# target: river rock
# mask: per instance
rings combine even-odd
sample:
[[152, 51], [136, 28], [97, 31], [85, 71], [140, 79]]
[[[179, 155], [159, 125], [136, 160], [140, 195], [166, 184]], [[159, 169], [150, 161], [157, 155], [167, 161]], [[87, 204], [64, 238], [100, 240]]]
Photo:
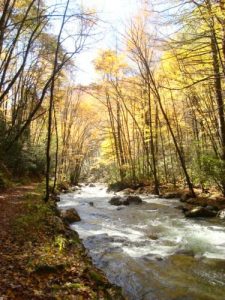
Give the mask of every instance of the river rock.
[[185, 201], [182, 202], [186, 202], [188, 204], [194, 204], [192, 205], [196, 204], [199, 205], [203, 207], [204, 206], [202, 203], [202, 205], [198, 203], [196, 203], [196, 198], [189, 198]]
[[60, 202], [60, 196], [53, 194], [52, 193], [51, 198], [52, 200], [56, 202]]
[[89, 187], [95, 187], [95, 184], [91, 183], [90, 182]]
[[159, 238], [156, 234], [152, 233], [147, 235], [149, 239], [154, 240], [158, 240]]
[[221, 220], [225, 220], [225, 209], [221, 210], [220, 210], [217, 215], [217, 218], [218, 216]]
[[119, 211], [124, 209], [126, 207], [122, 207], [120, 206], [118, 207], [117, 208], [118, 212]]
[[110, 199], [109, 203], [112, 205], [118, 206], [123, 205], [124, 205], [124, 201], [123, 197], [119, 196], [114, 196]]
[[184, 205], [179, 205], [175, 207], [175, 208], [184, 212], [186, 212], [190, 210], [190, 208], [188, 206]]
[[61, 212], [61, 216], [65, 222], [70, 224], [72, 223], [81, 221], [80, 217], [77, 212], [74, 208], [72, 208]]
[[218, 212], [218, 208], [214, 206], [211, 205], [207, 205], [205, 208], [208, 210]]
[[134, 195], [130, 195], [126, 197], [124, 203], [124, 205], [136, 204], [134, 205], [141, 204], [143, 202], [141, 198], [138, 196]]
[[180, 198], [181, 203], [182, 202], [186, 202], [188, 199], [192, 198], [192, 196], [190, 192], [185, 192], [187, 193], [183, 193]]
[[92, 202], [89, 202], [89, 205], [93, 207], [94, 206], [94, 202], [90, 201]]
[[142, 203], [142, 199], [138, 196], [132, 195], [130, 195], [126, 197], [116, 196], [112, 197], [109, 202], [112, 205], [120, 206], [121, 205], [127, 205], [125, 206], [132, 204], [136, 204], [134, 205], [140, 204]]
[[80, 190], [80, 187], [76, 186], [73, 186], [71, 189], [71, 191], [74, 191], [72, 192]]
[[205, 207], [198, 206], [194, 208], [186, 212], [185, 211], [185, 216], [189, 218], [204, 217], [214, 217], [216, 216], [216, 212], [208, 209]]

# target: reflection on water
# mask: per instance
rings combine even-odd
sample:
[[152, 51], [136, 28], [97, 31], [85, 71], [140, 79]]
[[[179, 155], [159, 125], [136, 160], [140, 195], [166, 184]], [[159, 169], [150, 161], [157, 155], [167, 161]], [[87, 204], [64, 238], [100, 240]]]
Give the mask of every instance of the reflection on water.
[[[178, 200], [170, 200], [160, 199], [154, 196], [143, 197], [144, 203], [137, 206], [119, 207], [111, 206], [108, 202], [112, 195], [106, 193], [106, 189], [99, 185], [95, 187], [84, 187], [81, 193], [61, 195], [60, 210], [75, 206], [83, 221], [71, 225], [80, 235], [95, 264], [105, 272], [111, 281], [123, 287], [124, 293], [130, 300], [170, 300], [175, 299], [186, 300], [225, 300], [225, 225], [220, 221], [193, 220], [185, 219], [181, 212], [177, 210]], [[90, 206], [90, 202], [94, 202], [94, 206]]]

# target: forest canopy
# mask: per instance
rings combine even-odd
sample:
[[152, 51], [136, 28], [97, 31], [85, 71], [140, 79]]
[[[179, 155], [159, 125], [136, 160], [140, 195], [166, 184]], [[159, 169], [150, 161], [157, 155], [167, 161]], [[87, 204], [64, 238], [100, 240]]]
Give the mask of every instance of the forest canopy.
[[172, 0], [163, 5], [154, 1], [145, 1], [132, 19], [128, 20], [119, 34], [116, 43], [110, 48], [102, 49], [93, 62], [99, 79], [92, 83], [80, 84], [76, 79], [78, 54], [85, 51], [86, 44], [94, 48], [98, 37], [98, 31], [101, 26], [101, 18], [94, 9], [86, 8], [68, 0], [62, 5], [39, 0], [26, 0], [22, 1], [2, 0], [0, 6], [0, 182], [3, 187], [7, 177], [17, 178], [28, 177], [40, 178], [46, 176], [46, 201], [57, 186], [65, 182], [76, 184], [81, 180], [89, 179], [136, 184], [151, 184], [156, 194], [160, 193], [161, 186], [169, 184], [187, 186], [194, 197], [194, 187], [199, 187], [204, 190], [213, 185], [225, 195], [225, 127], [224, 104], [225, 72], [225, 16], [223, 0]]

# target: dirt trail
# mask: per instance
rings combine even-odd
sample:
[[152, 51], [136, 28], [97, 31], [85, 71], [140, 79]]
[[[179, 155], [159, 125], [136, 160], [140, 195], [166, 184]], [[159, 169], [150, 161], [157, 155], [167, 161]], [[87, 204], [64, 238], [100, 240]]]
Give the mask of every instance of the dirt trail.
[[92, 265], [91, 261], [87, 256], [77, 234], [68, 228], [57, 215], [53, 204], [43, 204], [41, 193], [37, 183], [10, 189], [3, 193], [0, 193], [0, 300], [74, 300], [103, 299], [124, 299], [119, 288], [110, 284], [103, 274]]
[[23, 201], [22, 199], [26, 193], [34, 190], [35, 185], [27, 185], [9, 189], [0, 194], [0, 300], [11, 299], [26, 299], [16, 295], [18, 290], [24, 288], [21, 284], [21, 278], [23, 279], [24, 268], [23, 267], [21, 256], [22, 245], [15, 239], [15, 235], [13, 231], [13, 221], [22, 213], [23, 209]]
[[21, 212], [21, 210], [23, 207], [23, 201], [22, 199], [25, 193], [30, 192], [31, 192], [35, 189], [35, 185], [33, 184], [31, 185], [27, 185], [9, 189], [7, 191], [0, 193], [0, 246], [2, 246], [2, 240], [6, 237], [10, 237], [11, 228], [11, 224], [12, 220], [16, 218]]

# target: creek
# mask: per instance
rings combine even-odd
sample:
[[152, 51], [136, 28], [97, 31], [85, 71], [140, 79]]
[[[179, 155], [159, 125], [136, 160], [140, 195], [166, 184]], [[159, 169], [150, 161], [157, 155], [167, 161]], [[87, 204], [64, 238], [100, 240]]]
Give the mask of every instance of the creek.
[[108, 203], [113, 194], [107, 193], [105, 187], [100, 184], [94, 187], [84, 186], [81, 191], [68, 194], [63, 194], [59, 203], [59, 209], [75, 208], [79, 214], [82, 221], [71, 225], [71, 228], [77, 231], [94, 264], [103, 271], [111, 282], [122, 287], [124, 295], [131, 300], [225, 300], [225, 222], [215, 219], [200, 219], [196, 220], [186, 219], [181, 211], [176, 207], [180, 204], [178, 199], [165, 200], [153, 195], [143, 196], [143, 204], [118, 207], [113, 206]]

